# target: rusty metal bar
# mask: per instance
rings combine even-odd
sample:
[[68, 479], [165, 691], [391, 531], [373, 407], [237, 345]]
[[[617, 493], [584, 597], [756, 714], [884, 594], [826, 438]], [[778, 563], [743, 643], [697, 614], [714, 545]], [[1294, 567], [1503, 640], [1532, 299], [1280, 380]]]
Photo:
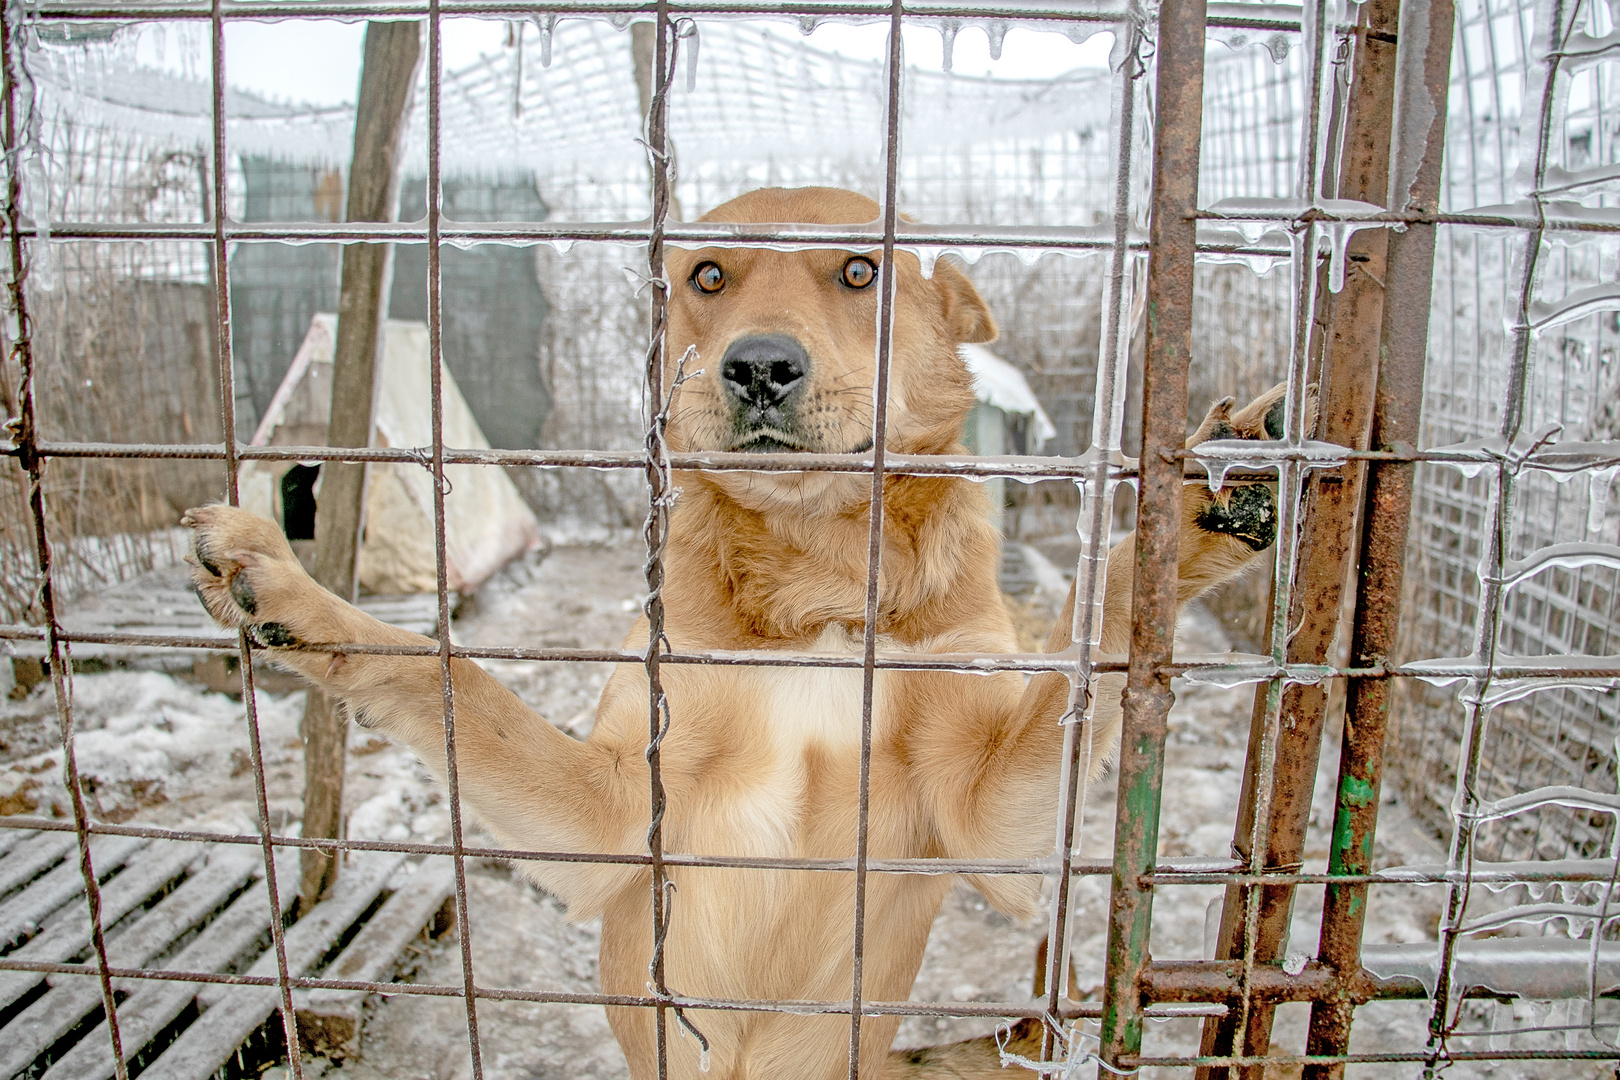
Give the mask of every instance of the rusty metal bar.
[[[211, 0], [209, 24], [212, 182], [211, 228], [212, 277], [216, 291], [214, 316], [226, 502], [233, 506], [239, 503], [229, 251], [225, 228], [228, 215], [228, 168], [225, 39], [220, 0]], [[254, 682], [252, 648], [246, 628], [238, 629], [237, 645], [257, 817], [280, 999], [278, 1004], [293, 1080], [302, 1080], [302, 1061], [286, 956], [285, 934], [275, 861]]]
[[1101, 1055], [1111, 1065], [1140, 1050], [1143, 1020], [1140, 979], [1149, 957], [1153, 891], [1139, 880], [1155, 866], [1168, 712], [1174, 697], [1161, 667], [1170, 661], [1176, 608], [1183, 469], [1167, 454], [1185, 443], [1188, 369], [1191, 351], [1196, 223], [1188, 215], [1196, 207], [1201, 135], [1206, 15], [1205, 0], [1168, 0], [1160, 7], [1156, 48], [1154, 150], [1146, 308], [1146, 355], [1143, 372], [1142, 449], [1133, 587], [1133, 626], [1123, 710]]
[[[649, 770], [649, 824], [646, 837], [650, 870], [652, 952], [649, 966], [650, 988], [656, 1000], [654, 1015], [656, 1074], [662, 1080], [668, 1076], [668, 1009], [672, 994], [666, 982], [665, 946], [670, 924], [670, 890], [664, 860], [662, 827], [667, 805], [661, 770], [661, 745], [673, 721], [660, 676], [661, 661], [668, 644], [664, 630], [664, 556], [674, 495], [665, 436], [669, 407], [681, 376], [679, 370], [667, 379], [667, 333], [669, 288], [664, 259], [664, 236], [671, 209], [671, 150], [668, 137], [668, 94], [677, 49], [666, 0], [659, 0], [656, 11], [651, 95], [645, 117], [645, 137], [651, 180], [651, 227], [647, 247], [648, 279], [651, 289], [649, 338], [645, 376], [650, 403], [646, 444], [649, 508], [644, 530], [647, 552], [645, 575], [649, 593], [644, 609], [649, 626], [644, 663], [649, 689], [649, 732], [645, 755]], [[675, 1009], [675, 1014], [707, 1051], [708, 1043]]]
[[[1078, 458], [1030, 457], [1010, 458], [943, 455], [895, 455], [886, 461], [886, 471], [903, 475], [1041, 479], [1084, 479], [1094, 473], [1097, 464], [1084, 455]], [[678, 471], [813, 472], [870, 473], [873, 464], [865, 455], [714, 452], [670, 454], [671, 468]], [[472, 448], [446, 448], [446, 463], [557, 468], [646, 469], [647, 457], [640, 451], [546, 450], [495, 450]], [[226, 453], [221, 444], [180, 444], [57, 442], [41, 440], [36, 447], [39, 457], [222, 460]], [[394, 462], [426, 465], [427, 448], [295, 446], [277, 447], [242, 446], [235, 449], [237, 460]], [[1620, 443], [1553, 444], [1528, 450], [1521, 467], [1558, 474], [1620, 465]], [[1506, 459], [1507, 450], [1488, 447], [1418, 449], [1410, 447], [1390, 450], [1343, 449], [1333, 461], [1421, 462], [1494, 465]], [[1309, 463], [1324, 468], [1318, 452], [1303, 448], [1260, 444], [1244, 450], [1246, 461]], [[1209, 475], [1196, 450], [1166, 451], [1170, 459], [1184, 462], [1184, 478], [1197, 479]], [[1226, 480], [1261, 481], [1275, 479], [1271, 472], [1233, 467], [1222, 474]], [[1112, 479], [1135, 478], [1137, 472], [1128, 462], [1109, 466]], [[0, 456], [18, 456], [15, 447], [0, 448]]]
[[[484, 999], [600, 1005], [635, 1008], [669, 1008], [806, 1015], [850, 1015], [851, 1002], [808, 999], [734, 999], [682, 996], [624, 995], [502, 987], [478, 987], [477, 996]], [[1422, 1001], [1428, 996], [1420, 983], [1410, 978], [1382, 978], [1364, 970], [1345, 976], [1313, 964], [1295, 976], [1274, 965], [1261, 965], [1251, 975], [1251, 995], [1270, 1003], [1339, 999]], [[1216, 1016], [1242, 997], [1241, 974], [1235, 964], [1204, 961], [1153, 963], [1144, 973], [1144, 984], [1157, 1001], [1145, 1006], [1148, 1016]], [[1047, 1013], [1042, 1003], [999, 1001], [909, 1001], [864, 1002], [860, 1011], [867, 1016], [1041, 1017]], [[351, 990], [394, 996], [463, 997], [465, 991], [457, 985], [371, 982], [293, 976], [288, 981], [293, 988]], [[277, 987], [277, 977], [170, 969], [111, 967], [111, 978]], [[0, 957], [0, 969], [88, 977], [98, 974], [97, 965], [19, 960]], [[1059, 1019], [1097, 1018], [1103, 1015], [1104, 1003], [1066, 1000], [1057, 1015]], [[1506, 1000], [1519, 996], [1510, 990], [1470, 987], [1466, 995], [1473, 999]], [[1598, 1056], [1620, 1059], [1620, 1051], [1611, 1050]], [[1606, 1000], [1620, 995], [1617, 989], [1604, 992]], [[1411, 1060], [1424, 1060], [1421, 1052], [1410, 1052]], [[1544, 991], [1531, 989], [1531, 999]]]
[[[637, 1008], [667, 1007], [693, 1010], [818, 1015], [850, 1015], [850, 1002], [807, 999], [733, 999], [679, 996], [624, 995], [502, 987], [479, 987], [476, 994], [482, 999]], [[1145, 977], [1162, 999], [1145, 1007], [1152, 1018], [1218, 1016], [1240, 997], [1238, 972], [1212, 969], [1208, 961], [1151, 965]], [[1266, 1002], [1313, 1001], [1349, 996], [1363, 1002], [1375, 1000], [1423, 1001], [1427, 993], [1415, 980], [1381, 979], [1364, 970], [1346, 981], [1311, 969], [1292, 977], [1273, 966], [1256, 968], [1256, 993]], [[861, 1009], [865, 1016], [982, 1017], [1042, 1017], [1045, 1013], [1043, 1005], [1006, 1001], [910, 1001], [866, 1002]], [[407, 997], [463, 997], [463, 988], [454, 985], [374, 982], [293, 976], [288, 982], [295, 988], [347, 990]], [[112, 978], [251, 986], [278, 986], [277, 977], [166, 969], [108, 968]], [[0, 969], [84, 977], [97, 975], [96, 965], [0, 959]], [[1055, 1016], [1062, 1019], [1099, 1018], [1103, 1003], [1067, 1001]], [[1474, 999], [1511, 1000], [1514, 993], [1471, 987], [1467, 996]], [[1599, 1058], [1620, 1059], [1620, 1051], [1597, 1052]], [[1406, 1060], [1423, 1060], [1420, 1052], [1407, 1052]], [[1551, 1055], [1559, 1058], [1580, 1056], [1566, 1051]], [[1345, 1055], [1310, 1055], [1329, 1059]], [[1178, 1064], [1194, 1063], [1180, 1057]]]
[[[1281, 796], [1299, 784], [1305, 763], [1297, 760], [1305, 739], [1285, 746], [1289, 725], [1284, 722], [1288, 685], [1275, 675], [1256, 690], [1252, 711], [1245, 772], [1232, 849], [1257, 876], [1267, 868], [1267, 855], [1274, 847], [1274, 813]], [[1242, 989], [1235, 1007], [1222, 1017], [1205, 1021], [1200, 1056], [1221, 1056], [1232, 1047], [1247, 1047], [1269, 1024], [1269, 1014], [1247, 989], [1258, 964], [1276, 951], [1279, 935], [1275, 920], [1265, 919], [1260, 888], [1227, 886], [1216, 957], [1236, 960]], [[1292, 320], [1283, 444], [1299, 445], [1305, 437], [1307, 380], [1322, 347], [1322, 335], [1315, 333], [1322, 274], [1318, 262], [1319, 223], [1308, 215], [1291, 236]], [[1300, 528], [1305, 493], [1302, 463], [1285, 461], [1278, 465], [1277, 492], [1278, 517], [1265, 645], [1274, 665], [1284, 667], [1291, 649], [1291, 615], [1304, 594], [1295, 581], [1299, 554], [1306, 539]], [[1318, 0], [1304, 10], [1306, 116], [1296, 192], [1314, 204], [1322, 195], [1323, 162], [1333, 149], [1323, 145], [1323, 101], [1330, 71], [1328, 47], [1336, 38], [1329, 25], [1327, 0]], [[1329, 106], [1336, 114], [1341, 84], [1335, 78]], [[1210, 1080], [1218, 1074], [1201, 1067], [1198, 1080]], [[1307, 752], [1314, 772], [1314, 748]]]
[[[1612, 865], [1604, 860], [1575, 860], [1546, 863], [1479, 864], [1469, 873], [1425, 866], [1392, 867], [1383, 871], [1349, 874], [1318, 873], [1254, 874], [1235, 861], [1195, 859], [1185, 864], [1161, 863], [1153, 873], [1142, 878], [1144, 885], [1202, 885], [1263, 881], [1267, 884], [1414, 885], [1467, 881], [1494, 884], [1553, 882], [1608, 882], [1612, 876]], [[868, 859], [868, 873], [923, 874], [1006, 874], [1051, 875], [1063, 866], [1055, 859], [940, 859], [920, 858]], [[665, 852], [662, 858], [666, 866], [796, 870], [816, 872], [853, 872], [854, 859], [724, 856]], [[513, 860], [602, 864], [650, 865], [651, 854], [548, 851], [500, 847], [462, 847], [466, 857]], [[89, 821], [85, 830], [92, 835], [115, 835], [188, 842], [260, 845], [259, 834], [237, 834]], [[381, 851], [420, 855], [453, 855], [456, 849], [447, 844], [312, 838], [271, 834], [273, 846], [354, 851]], [[75, 831], [72, 822], [22, 815], [0, 817], [0, 830]], [[1112, 874], [1110, 861], [1072, 860], [1067, 871], [1074, 876], [1098, 876]]]
[[880, 294], [873, 382], [873, 462], [869, 504], [869, 529], [863, 627], [861, 727], [857, 814], [854, 861], [854, 895], [848, 1080], [859, 1080], [862, 1045], [862, 1005], [868, 864], [871, 757], [880, 594], [879, 590], [885, 507], [885, 468], [888, 395], [899, 274], [895, 262], [899, 218], [898, 195], [903, 57], [901, 0], [892, 0], [889, 12], [885, 144], [885, 183], [882, 200], [883, 244], [880, 268]]
[[448, 485], [445, 475], [443, 418], [443, 342], [441, 248], [442, 191], [442, 123], [443, 39], [439, 0], [430, 0], [427, 15], [427, 152], [426, 201], [427, 246], [426, 315], [429, 344], [429, 387], [431, 414], [434, 536], [437, 613], [436, 635], [440, 665], [447, 789], [458, 934], [472, 1080], [482, 1080], [483, 1071], [476, 1004], [477, 1000], [466, 885], [465, 850], [456, 744], [454, 683], [452, 669], [445, 504]]
[[[129, 1080], [105, 944], [100, 885], [91, 856], [88, 823], [74, 745], [70, 647], [62, 640], [55, 599], [51, 545], [45, 515], [44, 472], [48, 463], [34, 451], [38, 436], [36, 367], [26, 283], [32, 258], [39, 252], [27, 250], [14, 229], [8, 243], [7, 309], [0, 317], [14, 320], [10, 353], [21, 369], [15, 416], [5, 418], [19, 448], [18, 463], [26, 477], [28, 503], [39, 583], [36, 601], [44, 622], [50, 679], [53, 685], [64, 782], [69, 799], [77, 845], [78, 867], [84, 886], [97, 977], [117, 1080]], [[6, 171], [4, 218], [13, 227], [21, 216], [25, 131], [30, 117], [19, 114], [20, 83], [28, 79], [29, 111], [33, 109], [33, 89], [24, 65], [25, 42], [19, 37], [21, 9], [8, 3], [0, 14], [0, 63], [3, 67], [4, 142]], [[48, 214], [48, 197], [40, 200]]]
[[[1579, 204], [1551, 201], [1545, 218], [1526, 217], [1509, 206], [1464, 211], [1343, 213], [1324, 207], [1299, 208], [1292, 203], [1271, 211], [1249, 208], [1238, 211], [1203, 209], [1188, 212], [1194, 220], [1213, 223], [1273, 222], [1279, 226], [1344, 222], [1402, 226], [1416, 224], [1458, 225], [1475, 229], [1610, 234], [1620, 232], [1620, 223], [1577, 213]], [[972, 249], [1036, 248], [1053, 252], [1110, 250], [1112, 243], [1093, 226], [1048, 226], [1036, 231], [1020, 226], [983, 226], [970, 233], [952, 233], [947, 225], [906, 223], [900, 231], [900, 248], [952, 247]], [[757, 231], [758, 225], [728, 229], [705, 223], [672, 223], [666, 243], [678, 247], [748, 248], [767, 243], [794, 248], [877, 249], [882, 234], [845, 227], [784, 223], [774, 231]], [[461, 242], [512, 241], [535, 243], [566, 241], [644, 244], [650, 235], [646, 227], [609, 222], [555, 223], [515, 221], [496, 227], [461, 222], [445, 227], [443, 237]], [[425, 229], [412, 224], [253, 223], [229, 225], [226, 236], [234, 243], [313, 242], [425, 243]], [[212, 230], [197, 224], [66, 222], [52, 224], [51, 237], [68, 241], [165, 240], [211, 240]], [[1286, 258], [1287, 249], [1209, 238], [1197, 243], [1197, 251]], [[36, 236], [32, 224], [18, 224], [24, 239]], [[1132, 239], [1132, 250], [1146, 250], [1148, 241]]]
[[[236, 2], [223, 4], [225, 16], [231, 20], [344, 19], [423, 17], [430, 9], [426, 0], [371, 4], [342, 0], [312, 0], [308, 3]], [[534, 14], [583, 15], [653, 15], [657, 9], [654, 0], [593, 0], [589, 2], [554, 0], [506, 0], [445, 0], [439, 7], [445, 17], [496, 17], [518, 20]], [[900, 8], [906, 18], [990, 18], [1035, 23], [1050, 22], [1111, 23], [1134, 16], [1130, 10], [992, 5], [909, 4]], [[778, 16], [787, 15], [888, 17], [893, 6], [879, 2], [859, 3], [850, 0], [822, 3], [801, 1], [796, 3], [672, 3], [667, 6], [672, 17], [705, 14]], [[208, 18], [207, 0], [191, 2], [133, 3], [117, 6], [66, 3], [40, 4], [38, 15], [52, 20], [99, 21], [199, 20]], [[1208, 21], [1211, 26], [1261, 30], [1298, 31], [1299, 21], [1282, 16], [1287, 7], [1269, 8], [1257, 5], [1254, 16], [1225, 10]]]
[[[1319, 295], [1325, 338], [1319, 377], [1320, 409], [1316, 438], [1359, 450], [1367, 449], [1373, 410], [1373, 383], [1365, 374], [1378, 368], [1388, 230], [1376, 229], [1355, 234], [1345, 255], [1354, 270], [1338, 294]], [[1359, 463], [1334, 474], [1317, 473], [1307, 480], [1296, 584], [1289, 602], [1285, 659], [1292, 663], [1327, 664], [1340, 620], [1343, 592], [1356, 535], [1362, 477]], [[1388, 187], [1390, 124], [1394, 102], [1395, 43], [1400, 0], [1375, 0], [1366, 6], [1353, 38], [1353, 65], [1344, 112], [1344, 141], [1336, 197], [1381, 202]], [[1296, 870], [1303, 862], [1328, 697], [1322, 682], [1286, 685], [1281, 691], [1274, 771], [1270, 781], [1271, 816], [1267, 842], [1256, 863], [1260, 870]], [[1295, 892], [1292, 883], [1261, 888], [1258, 898], [1244, 885], [1228, 885], [1216, 957], [1245, 956], [1245, 912], [1256, 902], [1253, 959], [1261, 963], [1277, 960], [1287, 938]], [[1203, 1055], [1263, 1055], [1270, 1045], [1274, 1009], [1263, 1002], [1249, 1011], [1241, 1051], [1234, 1051], [1241, 1017], [1237, 1011], [1207, 1022]], [[1233, 841], [1233, 850], [1248, 859], [1257, 803], [1259, 737], [1267, 730], [1269, 695], [1257, 691], [1248, 762]], [[1320, 274], [1315, 252], [1307, 250], [1307, 273]], [[1224, 1075], [1227, 1069], [1200, 1068], [1200, 1077]]]
[[[1224, 663], [1170, 662], [1157, 669], [1168, 677], [1206, 678], [1238, 674], [1242, 683], [1279, 678], [1295, 683], [1334, 678], [1373, 678], [1464, 679], [1481, 677], [1487, 670], [1499, 678], [1553, 677], [1580, 680], [1620, 678], [1620, 662], [1597, 663], [1607, 658], [1580, 656], [1565, 664], [1539, 664], [1536, 657], [1514, 657], [1490, 667], [1475, 663], [1343, 666], [1300, 664], [1276, 665], [1261, 661], [1236, 660]], [[1031, 673], [1073, 671], [1073, 662], [1048, 653], [958, 654], [879, 653], [874, 662], [879, 669], [985, 674], [1000, 671]], [[664, 653], [662, 663], [689, 665], [770, 667], [860, 668], [862, 658], [831, 654], [706, 650]], [[644, 663], [644, 653], [623, 650], [535, 647], [451, 646], [454, 658], [570, 662]], [[152, 648], [176, 648], [200, 651], [236, 651], [237, 645], [228, 638], [196, 635], [60, 629], [58, 636], [62, 642]], [[437, 656], [436, 645], [382, 645], [362, 643], [317, 643], [284, 650], [354, 655]], [[0, 640], [45, 642], [47, 635], [43, 627], [0, 623]], [[1095, 660], [1090, 667], [1094, 673], [1125, 672], [1128, 666], [1124, 661]], [[269, 651], [264, 645], [249, 643], [253, 652]]]
[[[1436, 235], [1433, 225], [1415, 225], [1389, 238], [1385, 277], [1387, 289], [1382, 318], [1371, 446], [1382, 450], [1415, 446], [1419, 437]], [[1382, 664], [1394, 649], [1399, 620], [1416, 464], [1379, 462], [1369, 465], [1357, 590], [1349, 659], [1353, 665]], [[1452, 7], [1408, 1], [1401, 6], [1401, 29], [1405, 46], [1397, 60], [1396, 91], [1402, 122], [1417, 125], [1415, 132], [1402, 134], [1399, 150], [1414, 181], [1406, 192], [1390, 189], [1387, 204], [1429, 209], [1439, 205], [1446, 108], [1423, 109], [1423, 102], [1445, 102], [1449, 85], [1453, 22]], [[1392, 703], [1392, 682], [1386, 675], [1349, 679], [1329, 855], [1329, 873], [1358, 874], [1369, 872], [1380, 799], [1384, 744]], [[1368, 894], [1366, 885], [1331, 885], [1325, 890], [1318, 951], [1319, 962], [1340, 971], [1358, 970]], [[1311, 1055], [1342, 1055], [1347, 1052], [1355, 1005], [1347, 1001], [1324, 1001], [1313, 1005], [1307, 1051]], [[1309, 1080], [1339, 1080], [1344, 1066], [1330, 1063], [1307, 1066]]]

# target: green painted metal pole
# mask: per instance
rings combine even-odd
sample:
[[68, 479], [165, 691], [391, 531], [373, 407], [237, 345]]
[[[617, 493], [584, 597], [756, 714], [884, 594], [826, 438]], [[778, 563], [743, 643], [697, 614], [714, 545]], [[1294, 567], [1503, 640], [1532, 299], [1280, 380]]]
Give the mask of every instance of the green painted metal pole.
[[1101, 1051], [1110, 1064], [1140, 1051], [1143, 1021], [1141, 979], [1149, 958], [1153, 888], [1146, 877], [1155, 869], [1168, 712], [1173, 700], [1166, 665], [1171, 661], [1176, 609], [1183, 470], [1176, 452], [1185, 444], [1188, 373], [1192, 336], [1197, 193], [1202, 119], [1206, 8], [1205, 0], [1165, 0], [1160, 9], [1156, 54], [1155, 121], [1143, 387], [1143, 430], [1133, 592], [1133, 630], [1123, 709], [1109, 936]]

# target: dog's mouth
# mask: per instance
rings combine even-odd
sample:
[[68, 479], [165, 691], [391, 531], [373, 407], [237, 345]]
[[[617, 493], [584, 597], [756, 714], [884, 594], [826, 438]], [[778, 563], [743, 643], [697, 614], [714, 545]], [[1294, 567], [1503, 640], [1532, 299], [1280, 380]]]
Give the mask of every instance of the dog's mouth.
[[[753, 453], [810, 453], [812, 449], [795, 441], [788, 441], [783, 433], [772, 431], [758, 431], [733, 444], [731, 448], [732, 452]], [[872, 438], [868, 437], [858, 445], [844, 452], [856, 454], [866, 453], [872, 449], [874, 444]]]
[[806, 447], [785, 441], [777, 433], [757, 432], [734, 444], [732, 448], [735, 452], [752, 453], [789, 453], [806, 452]]

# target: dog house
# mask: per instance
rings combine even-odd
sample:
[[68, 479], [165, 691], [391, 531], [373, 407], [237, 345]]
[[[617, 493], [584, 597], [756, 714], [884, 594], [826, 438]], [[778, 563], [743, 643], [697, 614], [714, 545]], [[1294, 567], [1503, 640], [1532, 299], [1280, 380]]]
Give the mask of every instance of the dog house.
[[[1039, 453], [1057, 434], [1055, 427], [1023, 375], [1017, 368], [982, 345], [967, 343], [959, 346], [959, 353], [972, 375], [976, 405], [970, 413], [964, 431], [964, 445], [974, 454], [984, 456]], [[1005, 478], [994, 478], [986, 482], [992, 505], [992, 519], [1000, 529], [1005, 508]]]
[[[433, 592], [436, 586], [432, 477], [424, 466], [396, 462], [372, 464], [368, 476], [365, 529], [356, 567], [362, 591], [387, 594]], [[537, 521], [504, 471], [468, 465], [446, 465], [445, 527], [450, 588], [471, 591], [513, 558], [539, 545]], [[388, 319], [381, 354], [372, 446], [425, 447], [433, 441], [429, 400], [429, 346], [425, 323]], [[254, 446], [325, 446], [337, 316], [318, 313], [253, 437]], [[319, 497], [319, 464], [285, 461], [248, 461], [241, 467], [241, 505], [280, 521], [295, 547], [314, 540], [315, 507]], [[441, 368], [445, 441], [457, 447], [486, 448], [490, 445], [447, 368]]]

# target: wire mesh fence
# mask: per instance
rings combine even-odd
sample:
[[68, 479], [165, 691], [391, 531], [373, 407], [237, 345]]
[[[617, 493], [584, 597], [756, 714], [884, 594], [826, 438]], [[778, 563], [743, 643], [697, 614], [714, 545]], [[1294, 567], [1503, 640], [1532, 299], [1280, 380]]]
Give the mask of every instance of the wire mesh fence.
[[[878, 1074], [863, 1026], [899, 1014], [1045, 1018], [1045, 1072], [1166, 1067], [1459, 1068], [1474, 1060], [1615, 1060], [1613, 889], [1616, 876], [1614, 593], [1614, 290], [1612, 12], [1598, 3], [1474, 3], [1431, 5], [1162, 5], [1156, 23], [1135, 10], [854, 4], [764, 12], [697, 5], [512, 8], [432, 2], [388, 5], [171, 4], [138, 13], [196, 36], [208, 63], [162, 79], [117, 51], [129, 11], [8, 3], [5, 19], [10, 467], [5, 519], [7, 640], [43, 643], [54, 688], [70, 822], [15, 816], [0, 826], [75, 832], [90, 926], [84, 950], [64, 963], [0, 957], [0, 969], [98, 978], [114, 1073], [128, 1076], [116, 979], [275, 986], [292, 1073], [302, 1075], [294, 989], [351, 989], [464, 998], [470, 1070], [481, 1076], [480, 1001], [580, 1002], [652, 1011], [656, 1075], [697, 1067], [671, 1030], [700, 1035], [708, 1012], [785, 1012], [849, 1017], [848, 1076]], [[436, 643], [340, 649], [438, 657], [450, 795], [448, 844], [302, 839], [272, 825], [253, 689], [259, 641], [66, 632], [57, 607], [65, 597], [174, 557], [165, 525], [207, 495], [235, 501], [243, 461], [391, 460], [430, 473], [437, 588]], [[665, 852], [659, 753], [676, 717], [660, 686], [671, 666], [757, 664], [854, 667], [862, 676], [860, 806], [870, 795], [874, 688], [885, 669], [1057, 671], [1069, 678], [1071, 717], [1122, 673], [1128, 687], [1112, 862], [1082, 856], [1087, 800], [1091, 724], [1065, 725], [1053, 856], [1026, 860], [875, 859], [862, 812], [847, 859]], [[873, 446], [869, 456], [680, 455], [664, 441], [674, 360], [665, 354], [666, 247], [776, 245], [964, 256], [1059, 429], [1050, 458], [899, 457], [885, 450], [893, 290], [878, 318]], [[834, 470], [869, 477], [873, 494], [860, 650], [848, 657], [682, 653], [662, 636], [663, 555], [681, 470]], [[247, 251], [316, 254], [347, 241], [417, 244], [434, 426], [428, 445], [355, 450], [244, 445], [245, 381], [252, 299], [237, 289]], [[516, 851], [467, 843], [460, 815], [452, 658], [633, 663], [646, 669], [649, 832], [641, 853]], [[1072, 647], [1062, 654], [896, 655], [878, 635], [884, 484], [898, 474], [1058, 480], [1080, 535]], [[241, 665], [258, 833], [188, 832], [98, 821], [75, 770], [71, 650], [122, 637], [152, 647], [233, 651]], [[645, 527], [650, 638], [621, 650], [463, 646], [452, 642], [446, 467], [517, 468], [535, 505]], [[353, 225], [322, 209], [321, 163], [341, 186], [348, 116], [253, 100], [226, 89], [226, 27], [239, 20], [320, 16], [422, 18], [428, 59], [404, 156], [415, 221]], [[645, 994], [571, 994], [484, 985], [475, 973], [468, 905], [465, 860], [483, 856], [647, 867], [651, 966]], [[852, 879], [850, 996], [815, 1001], [693, 997], [665, 972], [663, 943], [682, 915], [665, 882], [694, 867], [817, 871]], [[976, 873], [1038, 875], [1048, 904], [1045, 994], [1031, 1002], [870, 1001], [861, 977], [869, 876]], [[458, 986], [298, 977], [288, 962], [276, 849], [318, 847], [451, 858], [463, 965]], [[249, 975], [117, 965], [107, 952], [91, 836], [158, 837], [259, 847], [268, 890], [271, 970]], [[546, 312], [535, 347], [558, 418], [532, 446], [447, 446], [441, 414], [451, 347], [447, 271], [458, 254], [525, 245]], [[1171, 655], [1175, 535], [1185, 469], [1273, 479], [1281, 517], [1274, 572], [1251, 607], [1257, 654], [1204, 661]], [[1160, 860], [1157, 837], [1170, 679], [1256, 685], [1254, 720], [1232, 853]], [[906, 68], [899, 45], [912, 23], [954, 38], [964, 25], [1115, 35], [1112, 68], [1041, 82], [960, 79]], [[834, 183], [881, 193], [881, 221], [848, 229], [718, 229], [679, 218], [760, 184]], [[1402, 790], [1451, 845], [1443, 864], [1378, 868], [1372, 862], [1387, 722]], [[1283, 438], [1182, 451], [1189, 403], [1250, 394], [1288, 382]], [[1124, 489], [1138, 487], [1134, 649], [1128, 659], [1100, 654], [1104, 554]], [[1203, 885], [1225, 887], [1220, 927], [1204, 960], [1153, 961], [1154, 894]], [[1074, 883], [1089, 877], [1113, 886], [1105, 985], [1100, 1000], [1068, 997]], [[809, 29], [830, 15], [873, 23], [888, 41], [880, 63], [835, 58], [734, 17], [765, 13]], [[1366, 910], [1426, 884], [1447, 892], [1433, 937], [1401, 946], [1362, 943]], [[1323, 681], [1346, 688], [1331, 850], [1303, 850], [1330, 700]], [[532, 178], [537, 199], [506, 215], [456, 211], [451, 174], [468, 162]], [[308, 206], [251, 215], [252, 167], [303, 143]], [[511, 20], [508, 52], [455, 72], [443, 64], [444, 22], [467, 14]], [[1352, 1016], [1380, 999], [1421, 1000], [1427, 1029], [1408, 1045], [1351, 1044]], [[1288, 946], [1288, 920], [1300, 886], [1326, 886], [1316, 958]], [[652, 17], [653, 56], [644, 106], [623, 77], [624, 26]], [[1273, 1052], [1274, 1015], [1310, 1002], [1309, 1041]], [[1143, 1029], [1148, 1016], [1206, 1025], [1198, 1053]], [[738, 83], [682, 95], [687, 70]], [[759, 139], [746, 157], [732, 146], [739, 129]], [[309, 280], [334, 289], [328, 258]], [[1550, 1000], [1556, 1014], [1502, 1005]]]

